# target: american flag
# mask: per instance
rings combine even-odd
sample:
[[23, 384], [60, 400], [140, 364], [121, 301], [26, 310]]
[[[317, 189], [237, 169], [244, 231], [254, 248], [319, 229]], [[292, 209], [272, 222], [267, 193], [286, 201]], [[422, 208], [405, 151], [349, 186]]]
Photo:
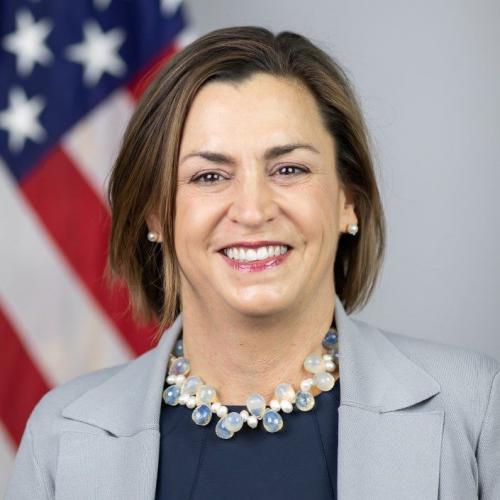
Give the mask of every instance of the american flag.
[[14, 456], [28, 417], [34, 406], [49, 389], [86, 372], [126, 361], [152, 347], [151, 340], [155, 324], [136, 326], [127, 310], [128, 296], [125, 286], [118, 286], [111, 292], [102, 278], [106, 260], [110, 214], [105, 195], [107, 177], [135, 102], [159, 67], [174, 53], [192, 40], [180, 0], [0, 0], [0, 418], [0, 497], [10, 474]]

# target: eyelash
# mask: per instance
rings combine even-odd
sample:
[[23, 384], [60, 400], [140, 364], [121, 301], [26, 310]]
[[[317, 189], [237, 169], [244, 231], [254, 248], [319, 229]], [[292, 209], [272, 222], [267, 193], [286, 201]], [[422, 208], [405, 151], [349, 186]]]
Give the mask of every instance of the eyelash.
[[[221, 174], [217, 172], [209, 171], [211, 172], [206, 172], [194, 178], [193, 178], [191, 182], [202, 184], [214, 184], [218, 181], [211, 182], [207, 181], [201, 181], [199, 180], [206, 177], [204, 176], [212, 175], [216, 175], [221, 176]], [[307, 169], [293, 165], [286, 165], [279, 168], [278, 172], [283, 169], [286, 168], [291, 168], [299, 170], [303, 173], [307, 172]], [[289, 174], [285, 175], [288, 176]]]

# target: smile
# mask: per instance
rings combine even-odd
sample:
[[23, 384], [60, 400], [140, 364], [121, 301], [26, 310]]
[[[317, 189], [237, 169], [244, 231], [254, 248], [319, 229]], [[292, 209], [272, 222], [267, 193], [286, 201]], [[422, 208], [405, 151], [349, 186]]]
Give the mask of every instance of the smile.
[[277, 255], [272, 255], [261, 259], [251, 260], [242, 260], [231, 258], [222, 251], [218, 252], [229, 266], [233, 269], [242, 272], [257, 272], [266, 270], [281, 265], [288, 257], [293, 249], [287, 246], [285, 253], [280, 253]]

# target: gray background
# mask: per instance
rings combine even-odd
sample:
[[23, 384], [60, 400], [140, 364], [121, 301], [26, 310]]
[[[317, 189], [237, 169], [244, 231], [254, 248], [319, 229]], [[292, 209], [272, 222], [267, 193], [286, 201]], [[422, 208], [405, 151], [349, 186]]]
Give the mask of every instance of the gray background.
[[199, 35], [216, 28], [235, 25], [261, 25], [273, 31], [290, 30], [302, 33], [336, 58], [347, 71], [356, 89], [374, 142], [379, 181], [388, 223], [387, 254], [379, 283], [369, 305], [355, 316], [389, 330], [485, 352], [500, 360], [499, 316], [500, 308], [500, 242], [499, 231], [500, 209], [500, 4], [499, 0], [383, 1], [273, 1], [187, 0], [185, 4], [195, 33]]

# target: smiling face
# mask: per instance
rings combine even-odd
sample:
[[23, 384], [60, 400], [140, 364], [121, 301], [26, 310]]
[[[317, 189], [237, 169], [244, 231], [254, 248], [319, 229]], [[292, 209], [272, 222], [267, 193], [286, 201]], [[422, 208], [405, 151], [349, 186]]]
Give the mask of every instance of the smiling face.
[[[357, 222], [353, 205], [347, 202], [336, 173], [334, 140], [323, 125], [315, 99], [306, 88], [294, 81], [259, 73], [239, 84], [216, 82], [207, 83], [196, 95], [186, 120], [180, 147], [175, 227], [175, 248], [180, 268], [182, 307], [194, 300], [199, 310], [229, 311], [256, 317], [306, 309], [311, 302], [334, 295], [333, 268], [339, 234], [346, 231], [347, 224]], [[257, 262], [241, 265], [225, 256], [221, 249], [237, 242], [255, 242], [265, 240], [292, 247], [284, 258], [268, 257], [262, 266]], [[154, 218], [148, 220], [149, 228], [159, 230]], [[256, 256], [267, 257], [261, 250]]]

